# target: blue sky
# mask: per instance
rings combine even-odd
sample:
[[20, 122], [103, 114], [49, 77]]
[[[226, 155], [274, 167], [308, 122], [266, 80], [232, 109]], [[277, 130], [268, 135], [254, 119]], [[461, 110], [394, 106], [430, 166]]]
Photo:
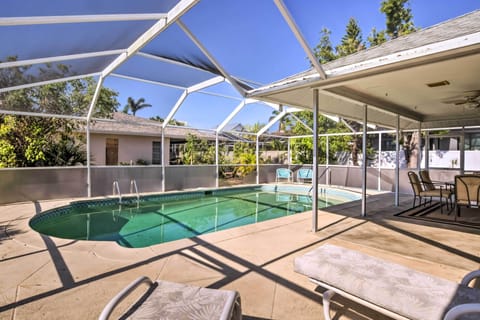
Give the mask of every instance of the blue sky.
[[[203, 44], [228, 73], [238, 77], [266, 84], [306, 70], [310, 67], [305, 53], [297, 41], [272, 0], [202, 0], [181, 18], [183, 22]], [[19, 60], [113, 49], [124, 49], [154, 21], [136, 21], [131, 22], [102, 23], [80, 24], [73, 23], [62, 25], [33, 25], [1, 26], [0, 37], [3, 41], [0, 53], [0, 61], [11, 55], [17, 55]], [[385, 17], [379, 10], [381, 0], [343, 0], [331, 1], [309, 0], [283, 0], [310, 46], [315, 47], [319, 40], [321, 28], [330, 28], [332, 44], [337, 45], [344, 34], [346, 25], [351, 17], [357, 18], [365, 41], [372, 28], [384, 29]], [[0, 17], [59, 15], [163, 12], [173, 6], [177, 0], [152, 1], [148, 0], [79, 0], [75, 1], [55, 0], [4, 0]], [[189, 125], [200, 128], [214, 128], [223, 121], [240, 102], [240, 95], [229, 86], [222, 84], [205, 90], [218, 94], [233, 96], [233, 99], [197, 93], [190, 95], [175, 116], [176, 119], [186, 121]], [[143, 117], [161, 116], [165, 118], [183, 91], [169, 88], [112, 77], [108, 77], [105, 82], [106, 86], [119, 92], [120, 110], [125, 105], [128, 97], [138, 99], [142, 97], [153, 107], [140, 110], [137, 115]], [[424, 28], [480, 8], [480, 0], [410, 0], [415, 26]], [[266, 123], [273, 110], [263, 104], [246, 107], [233, 121], [245, 124]], [[97, 71], [103, 66], [102, 60], [111, 57], [85, 59], [69, 60], [72, 74], [83, 74]], [[119, 69], [129, 65], [134, 71], [143, 71], [143, 76], [170, 77], [168, 72], [137, 67], [135, 56]], [[168, 36], [170, 41], [159, 41], [162, 45], [169, 44], [165, 49], [177, 52], [181, 46], [178, 34]]]
[[[273, 0], [202, 0], [180, 19], [203, 44], [228, 73], [238, 77], [266, 84], [308, 69], [310, 65], [302, 48], [285, 22]], [[58, 29], [56, 25], [6, 26], [0, 27], [0, 38], [4, 39], [0, 52], [18, 56], [20, 60], [81, 52], [125, 48], [145, 29], [131, 28], [132, 24], [118, 22], [107, 26], [103, 23], [83, 24], [67, 24]], [[379, 30], [385, 29], [385, 16], [379, 11], [381, 0], [341, 0], [331, 1], [309, 0], [283, 0], [311, 48], [315, 47], [319, 40], [321, 28], [330, 28], [332, 44], [337, 45], [344, 34], [346, 25], [351, 17], [357, 18], [365, 41], [373, 27]], [[5, 0], [0, 17], [48, 15], [75, 14], [142, 12], [162, 12], [177, 0], [152, 1], [148, 0], [96, 0], [94, 7], [89, 0], [68, 2], [64, 0]], [[199, 93], [191, 94], [174, 117], [198, 128], [216, 128], [240, 102], [240, 95], [228, 85], [222, 84], [204, 90], [217, 94], [232, 96], [233, 99]], [[136, 116], [147, 117], [158, 116], [165, 118], [181, 94], [180, 90], [108, 76], [104, 85], [119, 92], [120, 110], [126, 104], [128, 96], [138, 99], [143, 97], [153, 107], [140, 110]], [[410, 0], [415, 26], [424, 28], [480, 8], [480, 0]], [[273, 109], [262, 104], [249, 105], [232, 121], [251, 125], [257, 122], [267, 123]], [[147, 69], [146, 74], [167, 77], [168, 73]], [[135, 21], [132, 26], [150, 25], [153, 21]], [[180, 45], [176, 34], [170, 46]], [[81, 69], [83, 73], [97, 71]], [[170, 45], [170, 40], [161, 43]], [[0, 56], [2, 60], [7, 56]]]
[[[265, 84], [308, 69], [309, 65], [305, 53], [292, 34], [272, 1], [268, 0], [245, 0], [239, 1], [227, 0], [202, 1], [181, 19], [224, 68], [231, 74]], [[355, 17], [360, 25], [365, 42], [373, 26], [378, 30], [385, 29], [385, 17], [379, 10], [381, 0], [347, 0], [329, 1], [307, 0], [284, 0], [287, 6], [310, 46], [313, 47], [318, 43], [321, 29], [325, 27], [332, 31], [331, 38], [333, 44], [337, 45], [344, 34], [346, 24], [351, 17]], [[137, 99], [141, 97], [154, 106], [140, 111], [136, 115], [143, 117], [159, 116], [166, 117], [170, 109], [181, 94], [179, 90], [110, 77], [106, 80], [105, 85], [119, 92], [119, 100], [123, 108], [129, 96]], [[174, 117], [179, 120], [187, 121], [190, 126], [201, 128], [215, 128], [235, 107], [240, 101], [198, 93], [190, 96]], [[480, 8], [480, 2], [476, 0], [437, 0], [433, 2], [425, 0], [410, 0], [414, 23], [418, 27], [424, 28]], [[269, 107], [256, 105], [246, 108], [232, 121], [247, 124], [258, 122], [266, 123], [272, 111]], [[206, 91], [241, 97], [232, 89], [225, 85], [206, 89]], [[251, 4], [255, 5], [257, 9], [252, 9]]]

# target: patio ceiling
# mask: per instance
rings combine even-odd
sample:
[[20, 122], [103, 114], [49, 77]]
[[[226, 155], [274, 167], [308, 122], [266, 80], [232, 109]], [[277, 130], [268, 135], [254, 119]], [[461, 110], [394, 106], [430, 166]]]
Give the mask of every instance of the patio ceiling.
[[423, 128], [480, 125], [480, 10], [471, 13], [446, 22], [388, 42], [327, 64], [323, 65], [327, 78], [323, 80], [314, 69], [252, 91], [249, 96], [268, 101], [311, 109], [313, 104], [313, 88], [319, 88], [319, 108], [321, 112], [362, 121], [364, 105], [368, 105], [368, 121], [388, 127], [395, 127], [397, 113], [401, 116], [401, 129], [417, 129], [420, 121]]

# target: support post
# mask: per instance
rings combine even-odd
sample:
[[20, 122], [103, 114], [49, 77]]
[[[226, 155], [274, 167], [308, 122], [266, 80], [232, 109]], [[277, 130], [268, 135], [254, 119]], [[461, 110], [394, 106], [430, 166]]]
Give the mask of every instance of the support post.
[[379, 136], [378, 156], [378, 173], [377, 186], [377, 190], [380, 191], [381, 191], [381, 172], [382, 150], [382, 134], [383, 133], [379, 132]]
[[91, 150], [90, 131], [90, 121], [86, 120], [86, 134], [87, 162], [87, 195], [89, 199], [92, 195], [91, 190], [91, 164], [90, 160], [91, 156]]
[[330, 136], [326, 135], [326, 183], [324, 184], [329, 185], [330, 185], [330, 176], [329, 159], [329, 137]]
[[318, 192], [318, 119], [319, 97], [319, 89], [313, 89], [313, 121], [313, 166], [312, 189], [312, 198], [313, 196], [312, 205], [312, 231], [316, 232], [318, 228]]
[[424, 165], [425, 170], [429, 170], [429, 158], [430, 142], [429, 133], [428, 129], [425, 133], [425, 148], [424, 146], [425, 154], [425, 167]]
[[260, 175], [259, 168], [259, 137], [257, 134], [256, 139], [256, 166], [257, 170], [256, 175], [256, 184], [259, 184], [259, 173]]
[[220, 187], [219, 186], [219, 135], [218, 131], [215, 131], [215, 156], [216, 174], [216, 188]]
[[86, 119], [87, 149], [87, 196], [90, 197], [92, 196], [91, 187], [91, 159], [90, 127], [90, 123], [93, 113], [96, 104], [103, 84], [104, 79], [101, 75], [98, 80], [94, 95], [90, 104]]
[[399, 143], [400, 139], [400, 117], [397, 113], [396, 120], [396, 156], [395, 177], [395, 206], [398, 207], [399, 205], [399, 185], [400, 181], [399, 176], [400, 168], [400, 161], [399, 157], [400, 149]]
[[361, 211], [362, 217], [366, 217], [367, 213], [366, 212], [366, 197], [367, 175], [367, 122], [367, 118], [368, 106], [364, 105], [363, 129], [362, 144], [362, 159], [363, 157], [362, 166], [362, 207]]
[[465, 128], [463, 125], [462, 127], [460, 141], [460, 174], [464, 175], [465, 165]]
[[162, 187], [162, 192], [165, 192], [165, 176], [166, 170], [165, 165], [166, 167], [165, 154], [165, 132], [164, 134], [165, 129], [162, 125], [161, 134], [161, 141], [162, 159], [162, 164], [161, 162], [162, 168], [162, 179], [161, 183]]
[[291, 147], [290, 142], [291, 144], [290, 137], [288, 137], [287, 140], [287, 162], [289, 167], [292, 161], [291, 160]]
[[419, 122], [418, 135], [417, 154], [417, 170], [418, 172], [421, 168], [422, 152], [421, 153], [422, 149], [421, 147], [422, 145], [422, 134], [421, 136], [422, 131], [421, 126], [421, 122]]

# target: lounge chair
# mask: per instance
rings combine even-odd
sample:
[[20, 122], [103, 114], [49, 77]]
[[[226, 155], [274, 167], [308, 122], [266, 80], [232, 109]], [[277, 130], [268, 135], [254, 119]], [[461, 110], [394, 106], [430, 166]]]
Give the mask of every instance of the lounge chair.
[[455, 176], [455, 203], [456, 207], [457, 215], [460, 216], [460, 207], [463, 206], [470, 208], [479, 208], [480, 204], [480, 175], [459, 175]]
[[144, 275], [137, 279], [120, 292], [106, 305], [98, 320], [107, 320], [116, 306], [133, 291], [142, 284], [148, 284], [149, 290], [120, 318], [139, 319], [145, 320], [152, 319], [189, 319], [208, 320], [212, 319], [231, 320], [242, 320], [240, 295], [235, 291], [211, 289], [165, 281], [158, 281], [154, 282]]
[[286, 168], [277, 168], [276, 171], [276, 182], [280, 182], [281, 179], [285, 179], [289, 182], [293, 181], [292, 180], [292, 172], [290, 169]]
[[416, 203], [416, 199], [419, 198], [419, 205], [423, 204], [422, 203], [422, 199], [424, 199], [424, 205], [426, 205], [428, 197], [430, 203], [432, 202], [432, 198], [439, 198], [440, 202], [440, 208], [442, 213], [443, 211], [442, 199], [446, 199], [447, 209], [448, 209], [451, 198], [453, 194], [451, 190], [440, 186], [440, 188], [435, 188], [431, 190], [425, 190], [417, 174], [413, 171], [409, 171], [408, 174], [409, 180], [412, 187], [414, 193], [413, 208], [414, 208]]
[[411, 269], [407, 267], [364, 254], [353, 250], [326, 244], [302, 256], [296, 258], [294, 263], [295, 271], [308, 277], [314, 283], [328, 290], [323, 293], [324, 318], [330, 320], [330, 302], [332, 297], [337, 294], [354, 301], [395, 319], [443, 320], [453, 320], [462, 315], [461, 319], [480, 319], [480, 289], [467, 286], [473, 279], [480, 278], [480, 270], [474, 271], [466, 275], [460, 284]]
[[313, 177], [313, 171], [312, 169], [302, 168], [297, 171], [297, 182], [307, 182], [307, 181], [311, 182]]

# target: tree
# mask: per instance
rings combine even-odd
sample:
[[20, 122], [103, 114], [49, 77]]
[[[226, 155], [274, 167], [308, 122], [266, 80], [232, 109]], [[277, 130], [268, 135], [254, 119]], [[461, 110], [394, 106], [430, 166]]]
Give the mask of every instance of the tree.
[[233, 163], [240, 165], [236, 169], [236, 174], [241, 177], [243, 177], [247, 175], [255, 170], [256, 158], [255, 148], [253, 147], [251, 143], [245, 142], [235, 142], [233, 151], [234, 157]]
[[336, 47], [337, 55], [340, 57], [349, 55], [356, 52], [364, 49], [365, 47], [364, 43], [363, 43], [361, 30], [355, 18], [350, 18], [348, 23], [346, 27], [346, 34], [342, 37], [341, 44]]
[[215, 145], [210, 145], [206, 139], [199, 139], [196, 135], [189, 133], [186, 139], [185, 148], [184, 152], [182, 156], [182, 162], [186, 164], [192, 165], [201, 164], [215, 164]]
[[320, 32], [321, 37], [319, 43], [313, 50], [315, 55], [320, 63], [323, 64], [336, 59], [337, 57], [334, 52], [334, 51], [330, 38], [331, 31], [327, 28], [323, 28]]
[[147, 107], [151, 107], [153, 105], [145, 103], [145, 99], [143, 98], [139, 98], [136, 102], [132, 97], [128, 97], [127, 102], [127, 103], [124, 107], [123, 112], [128, 114], [129, 109], [131, 111], [133, 116], [135, 116], [137, 111]]
[[[378, 45], [390, 39], [416, 31], [413, 21], [411, 10], [408, 6], [409, 0], [383, 0], [381, 3], [380, 11], [386, 15], [386, 30], [377, 31], [374, 27], [367, 40], [370, 46]], [[346, 27], [346, 32], [342, 39], [340, 44], [335, 47], [335, 54], [329, 37], [331, 33], [326, 27], [321, 30], [321, 38], [319, 43], [313, 50], [320, 63], [325, 63], [356, 52], [365, 48], [365, 44], [363, 43], [361, 31], [356, 20], [352, 17], [349, 21]], [[346, 150], [350, 149], [353, 163], [358, 165], [358, 154], [362, 149], [358, 147], [361, 143], [357, 136], [339, 136], [329, 138], [330, 151], [336, 152], [342, 150]], [[299, 163], [307, 163], [311, 162], [313, 143], [312, 138], [302, 138], [300, 139], [292, 139], [292, 148], [294, 162]], [[349, 131], [343, 123], [333, 124], [330, 128], [327, 120], [326, 122], [320, 115], [319, 120], [319, 127], [322, 128], [322, 121], [325, 126], [327, 132], [347, 132]], [[414, 146], [418, 144], [418, 139], [417, 135], [411, 135], [405, 145], [408, 157], [410, 154], [407, 150], [412, 150], [412, 158], [414, 161], [416, 156]], [[295, 125], [292, 131], [297, 134], [310, 134], [301, 126]], [[313, 121], [311, 115], [299, 113], [299, 115], [305, 117], [305, 120], [310, 126]], [[320, 161], [325, 159], [320, 151]], [[322, 149], [322, 140], [319, 141], [319, 148]], [[332, 160], [332, 154], [329, 154], [329, 159]]]
[[383, 0], [381, 4], [380, 11], [386, 15], [386, 32], [388, 36], [392, 39], [396, 38], [399, 36], [408, 34], [416, 31], [413, 21], [413, 16], [411, 12], [411, 8], [407, 7], [409, 4], [409, 0]]
[[[313, 162], [313, 137], [307, 137], [305, 138], [295, 138], [291, 140], [291, 149], [293, 162], [298, 164], [311, 163]], [[328, 156], [331, 163], [337, 160], [335, 156], [338, 152], [348, 150], [352, 139], [351, 136], [340, 135], [342, 136], [333, 136], [329, 137], [329, 152]], [[349, 132], [348, 128], [341, 123], [337, 123], [322, 115], [319, 115], [318, 121], [319, 133], [334, 133]], [[302, 111], [295, 114], [299, 119], [309, 127], [313, 127], [313, 113], [309, 111]], [[293, 126], [292, 131], [295, 135], [310, 135], [311, 131], [307, 129], [304, 125], [297, 121]], [[319, 141], [319, 163], [326, 163], [326, 139], [322, 137]]]
[[411, 133], [403, 133], [402, 138], [400, 142], [402, 143], [406, 162], [409, 168], [417, 168], [417, 163], [421, 157], [418, 153], [418, 145], [420, 142], [421, 138], [418, 132]]
[[[53, 166], [73, 165], [86, 162], [86, 153], [84, 143], [84, 136], [79, 132], [84, 124], [76, 120], [50, 117], [0, 115], [0, 167]], [[4, 110], [67, 115], [76, 116], [86, 116], [97, 85], [93, 78], [75, 80], [50, 84], [0, 93], [0, 108]], [[70, 73], [68, 65], [49, 65], [45, 67], [33, 70], [28, 66], [0, 69], [0, 87], [7, 88], [21, 83], [41, 81], [52, 78], [59, 78]], [[107, 88], [102, 88], [93, 115], [95, 117], [111, 117], [118, 104], [116, 99], [117, 93]], [[8, 61], [15, 61], [16, 57], [9, 57]]]
[[[180, 126], [185, 126], [186, 124], [186, 122], [177, 120], [176, 119], [172, 119], [169, 121], [169, 125]], [[157, 115], [158, 116], [148, 118], [151, 120], [157, 121], [163, 123], [165, 119]]]
[[257, 133], [258, 132], [265, 126], [265, 124], [258, 122], [257, 122], [252, 125], [245, 125], [244, 127], [247, 132]]
[[377, 32], [376, 28], [372, 28], [371, 32], [368, 38], [367, 39], [369, 43], [370, 46], [375, 46], [381, 44], [386, 41], [387, 41], [385, 31], [383, 30]]
[[[279, 121], [278, 119], [278, 132], [284, 133], [288, 131], [291, 125], [291, 120], [288, 115], [284, 115]], [[273, 109], [272, 114], [269, 119], [269, 123], [271, 121], [282, 112], [283, 112], [283, 106], [280, 105], [279, 110], [274, 110]]]

